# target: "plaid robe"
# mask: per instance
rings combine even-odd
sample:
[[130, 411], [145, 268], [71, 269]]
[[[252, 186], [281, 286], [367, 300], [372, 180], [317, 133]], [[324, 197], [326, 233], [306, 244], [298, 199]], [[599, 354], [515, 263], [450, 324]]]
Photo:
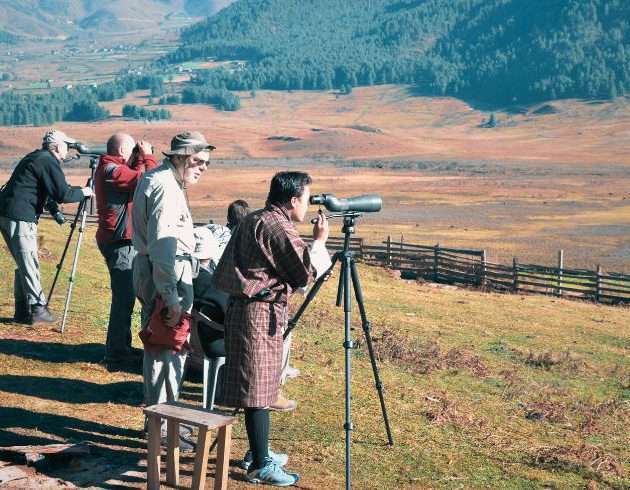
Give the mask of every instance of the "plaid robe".
[[215, 271], [213, 278], [216, 287], [228, 293], [230, 298], [225, 320], [225, 340], [226, 354], [224, 403], [229, 406], [240, 407], [265, 407], [276, 401], [279, 389], [283, 344], [283, 333], [288, 323], [288, 312], [287, 301], [293, 290], [307, 285], [314, 275], [308, 248], [300, 237], [289, 216], [284, 209], [271, 205], [247, 216], [236, 229]]

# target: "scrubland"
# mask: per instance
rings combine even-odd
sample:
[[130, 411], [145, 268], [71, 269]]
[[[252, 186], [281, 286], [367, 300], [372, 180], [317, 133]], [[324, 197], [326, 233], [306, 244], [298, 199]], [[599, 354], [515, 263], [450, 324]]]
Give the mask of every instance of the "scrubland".
[[[365, 343], [352, 353], [353, 417], [353, 470], [354, 488], [627, 488], [630, 462], [628, 431], [630, 423], [629, 309], [539, 296], [502, 295], [403, 280], [381, 268], [359, 266], [360, 273], [396, 445], [388, 448]], [[92, 239], [94, 229], [88, 228], [81, 253], [68, 324], [62, 336], [54, 326], [23, 327], [10, 323], [13, 264], [5, 250], [0, 261], [5, 280], [0, 285], [0, 396], [0, 437], [3, 446], [58, 442], [88, 442], [93, 453], [68, 466], [31, 474], [31, 485], [58, 487], [65, 481], [81, 486], [112, 487], [116, 485], [143, 488], [145, 475], [141, 377], [138, 371], [108, 372], [101, 364], [109, 304], [107, 272]], [[295, 413], [272, 415], [272, 448], [290, 452], [289, 468], [301, 474], [300, 488], [338, 488], [343, 485], [344, 457], [343, 406], [343, 313], [334, 307], [335, 279], [326, 284], [296, 329], [293, 360], [303, 375], [286, 385], [287, 394], [299, 402]], [[40, 227], [43, 282], [49, 287], [68, 230], [46, 220]], [[201, 386], [194, 377], [184, 384], [183, 398], [191, 403], [201, 404]], [[232, 458], [240, 457], [247, 445], [242, 420], [235, 428]], [[66, 272], [51, 303], [54, 310], [61, 313], [67, 280]], [[231, 487], [245, 488], [241, 470], [230, 467]], [[190, 483], [193, 458], [183, 457], [183, 484]], [[354, 336], [364, 339], [355, 309]], [[209, 480], [214, 469], [211, 455]]]

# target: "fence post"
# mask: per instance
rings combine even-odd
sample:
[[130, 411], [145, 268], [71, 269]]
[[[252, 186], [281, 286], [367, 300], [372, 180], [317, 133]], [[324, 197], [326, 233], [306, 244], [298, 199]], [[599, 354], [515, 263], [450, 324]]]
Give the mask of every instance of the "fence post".
[[600, 302], [601, 289], [602, 285], [602, 269], [601, 265], [597, 265], [596, 280], [596, 287], [595, 298], [596, 302]]
[[487, 253], [485, 249], [482, 251], [481, 262], [480, 275], [479, 284], [481, 287], [485, 287], [486, 283], [487, 265]]
[[513, 259], [513, 290], [514, 292], [518, 292], [519, 288], [518, 273], [518, 260], [515, 256]]
[[392, 267], [392, 262], [391, 243], [391, 235], [387, 235], [387, 241], [386, 262], [387, 266]]
[[562, 248], [558, 253], [558, 271], [557, 284], [557, 288], [556, 292], [557, 296], [562, 296], [563, 292], [562, 291], [563, 267], [564, 259], [564, 252]]
[[433, 268], [433, 280], [434, 282], [438, 282], [438, 277], [439, 247], [439, 243], [434, 246]]
[[359, 257], [362, 261], [363, 259], [363, 238], [359, 238]]
[[402, 269], [402, 264], [404, 252], [404, 244], [403, 246], [404, 241], [404, 237], [401, 233], [400, 244], [399, 262], [398, 265], [399, 269]]

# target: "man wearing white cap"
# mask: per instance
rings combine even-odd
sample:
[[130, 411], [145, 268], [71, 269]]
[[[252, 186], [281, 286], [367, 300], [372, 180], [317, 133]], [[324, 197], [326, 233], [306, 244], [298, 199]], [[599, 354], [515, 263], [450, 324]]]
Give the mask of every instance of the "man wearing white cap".
[[76, 141], [59, 130], [50, 129], [44, 136], [41, 150], [36, 150], [26, 155], [19, 163], [0, 193], [0, 231], [16, 263], [14, 283], [15, 314], [14, 319], [15, 323], [29, 324], [55, 321], [54, 315], [48, 310], [46, 298], [41, 288], [38, 256], [37, 233], [37, 222], [48, 200], [58, 203], [68, 203], [79, 202], [83, 199], [92, 195], [91, 187], [73, 187], [68, 184], [59, 164], [66, 158], [68, 151], [68, 144]]

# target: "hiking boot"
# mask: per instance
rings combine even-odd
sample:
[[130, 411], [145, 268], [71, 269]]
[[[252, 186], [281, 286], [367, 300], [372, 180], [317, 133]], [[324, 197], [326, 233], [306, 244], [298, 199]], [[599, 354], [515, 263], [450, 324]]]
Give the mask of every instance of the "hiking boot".
[[[277, 464], [281, 467], [285, 466], [288, 461], [288, 455], [284, 453], [276, 453], [269, 448], [268, 451], [268, 456]], [[238, 461], [235, 465], [247, 471], [253, 462], [253, 455], [251, 450], [248, 450], [242, 460]]]
[[33, 323], [31, 315], [30, 308], [29, 304], [24, 302], [15, 302], [15, 312], [13, 320], [16, 323], [30, 325]]
[[296, 401], [285, 398], [281, 391], [279, 390], [278, 397], [275, 402], [269, 405], [269, 409], [274, 411], [285, 412], [292, 411], [296, 409], [297, 405]]
[[31, 313], [32, 323], [41, 323], [39, 322], [51, 323], [55, 322], [57, 319], [54, 314], [51, 313], [47, 306], [43, 305], [33, 305], [31, 309]]
[[265, 465], [261, 468], [248, 471], [246, 475], [246, 480], [251, 483], [259, 483], [283, 487], [287, 486], [291, 486], [295, 484], [299, 481], [299, 476], [295, 473], [291, 473], [286, 471], [279, 465], [272, 460], [272, 458], [267, 458], [265, 461]]

